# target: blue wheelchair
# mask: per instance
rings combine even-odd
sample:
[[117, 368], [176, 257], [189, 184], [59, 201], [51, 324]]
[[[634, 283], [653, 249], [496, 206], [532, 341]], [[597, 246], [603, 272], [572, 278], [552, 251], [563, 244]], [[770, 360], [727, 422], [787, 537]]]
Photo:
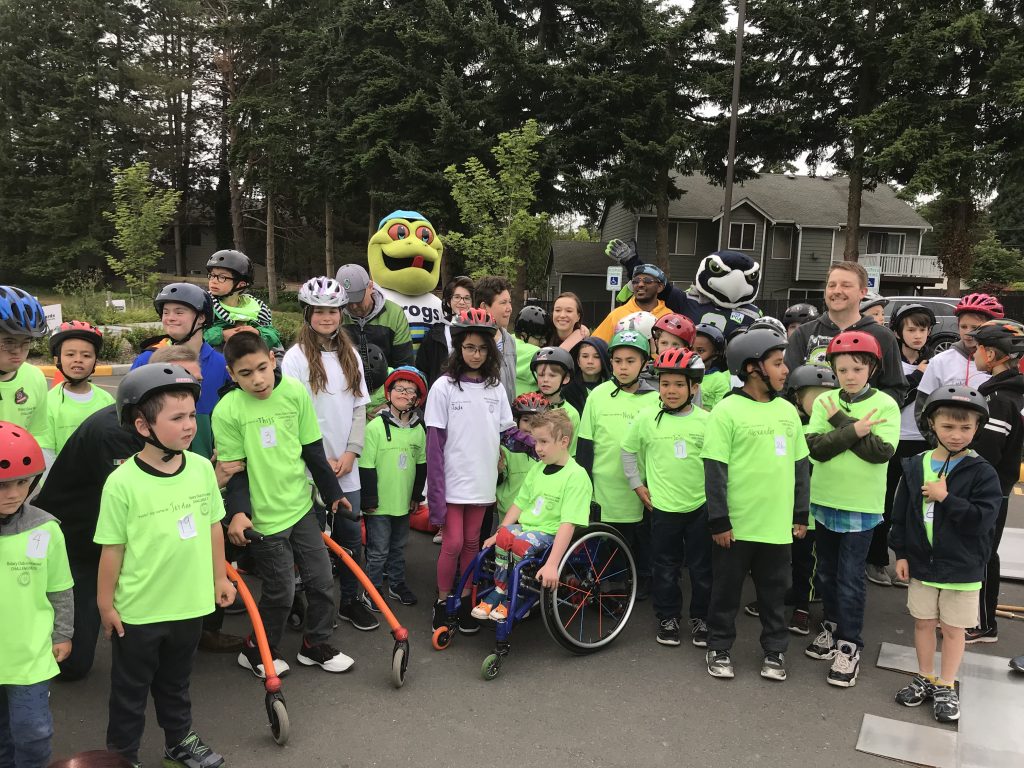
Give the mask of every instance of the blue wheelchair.
[[[480, 674], [486, 680], [494, 680], [511, 650], [510, 638], [514, 627], [538, 607], [546, 630], [557, 643], [569, 652], [580, 655], [590, 654], [611, 644], [625, 627], [636, 601], [636, 566], [631, 550], [618, 532], [608, 525], [596, 523], [577, 529], [558, 569], [558, 583], [556, 588], [544, 588], [536, 577], [537, 570], [546, 562], [550, 549], [537, 556], [524, 558], [510, 569], [508, 587], [508, 617], [496, 622], [496, 643], [494, 652], [485, 658]], [[477, 555], [446, 602], [446, 624], [433, 632], [432, 643], [435, 650], [446, 650], [456, 632], [457, 616], [468, 584], [472, 586], [469, 598], [474, 605], [493, 591], [495, 569], [494, 548], [490, 547]]]

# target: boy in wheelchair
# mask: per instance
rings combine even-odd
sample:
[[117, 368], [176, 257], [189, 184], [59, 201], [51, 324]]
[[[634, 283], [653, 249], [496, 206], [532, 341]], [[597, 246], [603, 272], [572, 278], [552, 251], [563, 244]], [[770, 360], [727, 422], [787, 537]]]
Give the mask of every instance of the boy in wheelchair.
[[501, 621], [508, 617], [508, 582], [510, 569], [526, 557], [533, 557], [550, 548], [546, 563], [538, 570], [537, 578], [545, 587], [552, 588], [558, 584], [558, 566], [569, 546], [576, 526], [588, 526], [592, 487], [587, 472], [568, 454], [573, 432], [569, 416], [561, 408], [537, 415], [533, 423], [533, 434], [538, 462], [527, 474], [513, 504], [509, 508], [497, 533], [484, 541], [484, 548], [495, 546], [494, 590], [472, 610], [474, 618]]

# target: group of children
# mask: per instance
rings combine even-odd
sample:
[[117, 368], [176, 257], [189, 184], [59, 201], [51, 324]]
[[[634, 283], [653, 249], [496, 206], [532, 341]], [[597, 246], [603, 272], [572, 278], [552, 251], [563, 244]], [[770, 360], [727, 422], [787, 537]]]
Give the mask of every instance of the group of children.
[[[508, 620], [507, 571], [516, 561], [549, 547], [553, 552], [537, 578], [551, 588], [574, 529], [597, 519], [618, 529], [636, 556], [638, 599], [652, 598], [659, 645], [681, 645], [681, 568], [689, 572], [688, 630], [712, 677], [732, 679], [736, 618], [741, 608], [761, 618], [762, 678], [786, 680], [789, 634], [809, 635], [812, 594], [823, 600], [821, 629], [804, 653], [830, 662], [827, 683], [853, 687], [859, 673], [868, 574], [907, 585], [920, 670], [895, 699], [908, 707], [930, 701], [940, 722], [960, 717], [954, 681], [966, 641], [993, 639], [999, 561], [992, 562], [1024, 445], [1024, 379], [1017, 370], [1024, 334], [993, 298], [972, 293], [957, 306], [962, 342], [926, 364], [923, 356], [934, 315], [922, 305], [903, 305], [890, 319], [915, 396], [899, 402], [875, 387], [885, 359], [875, 330], [840, 330], [827, 344], [823, 364], [786, 365], [787, 335], [817, 314], [806, 304], [726, 339], [719, 329], [671, 313], [655, 319], [638, 312], [620, 319], [610, 343], [588, 336], [569, 349], [537, 343], [527, 367], [532, 380], [511, 403], [502, 380], [501, 326], [484, 308], [462, 309], [450, 321], [451, 353], [433, 384], [415, 367], [400, 366], [386, 377], [382, 410], [372, 414], [361, 358], [342, 327], [348, 296], [336, 279], [313, 277], [298, 293], [305, 320], [296, 342], [278, 361], [279, 340], [268, 309], [243, 291], [252, 281], [251, 262], [236, 250], [211, 256], [209, 291], [183, 282], [164, 287], [154, 300], [166, 335], [151, 342], [112, 398], [89, 382], [103, 341], [99, 331], [85, 323], [66, 322], [49, 340], [63, 382], [48, 392], [41, 371], [25, 363], [32, 341], [49, 335], [41, 306], [21, 289], [0, 286], [0, 546], [5, 562], [0, 602], [19, 630], [0, 641], [8, 661], [0, 674], [0, 756], [18, 766], [46, 765], [52, 728], [47, 701], [49, 682], [73, 653], [72, 632], [100, 627], [113, 646], [107, 747], [137, 765], [148, 695], [152, 695], [166, 743], [165, 759], [194, 768], [217, 768], [225, 762], [192, 728], [188, 691], [193, 657], [236, 597], [223, 562], [246, 555], [263, 582], [259, 607], [278, 677], [289, 670], [279, 646], [288, 624], [302, 631], [298, 663], [344, 673], [355, 661], [330, 644], [336, 617], [364, 631], [378, 627], [373, 605], [343, 569], [338, 603], [324, 531], [361, 560], [364, 520], [366, 575], [382, 594], [409, 606], [418, 602], [404, 573], [409, 517], [426, 494], [430, 522], [442, 529], [432, 626], [446, 623], [445, 599], [482, 545], [495, 547], [495, 591], [476, 605], [464, 599], [456, 628], [473, 634], [482, 620]], [[98, 503], [60, 521], [64, 451], [109, 456], [93, 476]], [[526, 307], [515, 328], [525, 344], [542, 341], [543, 309]], [[267, 675], [252, 636], [241, 640], [237, 664], [261, 677]], [[126, 437], [116, 456], [95, 423], [116, 424]], [[937, 625], [943, 636], [941, 668], [933, 669]], [[748, 572], [758, 599], [740, 606]], [[485, 519], [496, 502], [502, 517], [495, 533]], [[896, 554], [895, 577], [888, 576], [888, 547]]]

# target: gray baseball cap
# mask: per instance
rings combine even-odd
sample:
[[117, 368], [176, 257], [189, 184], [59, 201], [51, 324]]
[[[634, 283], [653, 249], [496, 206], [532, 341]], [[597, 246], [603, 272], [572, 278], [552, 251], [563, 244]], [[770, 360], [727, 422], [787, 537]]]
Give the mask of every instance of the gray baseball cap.
[[336, 275], [336, 279], [345, 290], [348, 296], [348, 302], [357, 304], [363, 301], [366, 290], [370, 284], [370, 276], [364, 268], [357, 264], [346, 264], [339, 268]]

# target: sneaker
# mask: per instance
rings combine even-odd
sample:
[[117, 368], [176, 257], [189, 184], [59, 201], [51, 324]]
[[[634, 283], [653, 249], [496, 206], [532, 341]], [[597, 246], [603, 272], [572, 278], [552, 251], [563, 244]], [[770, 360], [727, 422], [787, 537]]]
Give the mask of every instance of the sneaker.
[[859, 667], [859, 651], [855, 645], [846, 641], [839, 641], [834, 659], [826, 680], [829, 684], [841, 687], [853, 687], [856, 683]]
[[481, 600], [476, 607], [474, 607], [471, 613], [471, 616], [479, 620], [484, 620], [490, 617], [491, 613], [495, 610], [495, 606], [485, 600]]
[[395, 584], [389, 585], [388, 594], [390, 598], [397, 600], [404, 606], [409, 606], [416, 605], [418, 601], [417, 597], [408, 587], [404, 582]]
[[[479, 622], [472, 615], [472, 608], [468, 600], [464, 599], [460, 605], [457, 620], [457, 629], [461, 634], [470, 635], [477, 633], [480, 628]], [[498, 620], [494, 615], [494, 611], [492, 611], [491, 619]]]
[[443, 600], [438, 600], [434, 602], [432, 625], [432, 630], [436, 631], [438, 629], [447, 625], [447, 615], [446, 602]]
[[936, 685], [933, 694], [933, 713], [936, 720], [945, 723], [958, 721], [960, 718], [960, 708], [958, 694], [953, 686]]
[[490, 612], [488, 618], [493, 621], [497, 622], [507, 620], [509, 613], [507, 603], [503, 602], [499, 602]]
[[980, 627], [975, 627], [966, 630], [965, 635], [965, 642], [967, 645], [981, 643], [996, 643], [998, 640], [997, 628], [991, 628], [983, 629]]
[[910, 682], [896, 693], [895, 698], [896, 702], [908, 707], [915, 707], [932, 698], [936, 687], [934, 683], [928, 680], [918, 673], [912, 677]]
[[356, 629], [363, 631], [370, 631], [379, 627], [379, 621], [369, 611], [361, 600], [358, 598], [348, 603], [341, 606], [337, 614], [339, 618], [351, 622]]
[[867, 564], [865, 569], [867, 578], [872, 583], [882, 586], [892, 586], [892, 580], [886, 568], [882, 566]]
[[808, 611], [800, 609], [794, 609], [790, 619], [788, 628], [791, 633], [798, 635], [805, 636], [809, 635], [810, 628], [809, 625], [809, 615]]
[[660, 644], [668, 646], [678, 646], [681, 644], [680, 637], [680, 622], [678, 618], [669, 618], [660, 620], [658, 631], [656, 637], [656, 641]]
[[707, 647], [708, 635], [708, 628], [704, 619], [694, 618], [690, 618], [691, 641], [694, 646], [699, 647]]
[[172, 747], [165, 747], [164, 754], [164, 759], [182, 764], [188, 768], [218, 768], [224, 764], [224, 757], [210, 749], [194, 731], [190, 730], [180, 743]]
[[780, 652], [773, 652], [769, 651], [764, 653], [763, 663], [760, 672], [761, 677], [769, 680], [782, 681], [786, 680], [787, 676], [784, 654]]
[[903, 588], [909, 588], [910, 583], [908, 579], [903, 579], [899, 577], [893, 572], [890, 576], [891, 582], [893, 586]]
[[354, 660], [327, 643], [322, 643], [310, 646], [304, 640], [297, 655], [298, 662], [306, 666], [318, 666], [328, 672], [337, 673], [345, 672], [353, 666]]
[[437, 545], [440, 545], [442, 542], [442, 534], [440, 530], [432, 537], [432, 542]]
[[706, 654], [706, 661], [708, 673], [713, 677], [731, 679], [734, 677], [734, 670], [731, 658], [728, 651], [718, 651], [708, 650]]
[[[242, 648], [237, 659], [239, 666], [250, 671], [258, 678], [263, 679], [267, 678], [258, 647], [254, 645], [250, 646], [247, 641]], [[277, 649], [270, 648], [276, 677], [282, 677], [290, 671], [290, 667], [283, 659]]]
[[805, 654], [812, 658], [824, 660], [829, 660], [834, 658], [836, 654], [836, 642], [834, 636], [836, 625], [832, 622], [824, 621], [821, 625], [821, 630], [814, 640], [805, 650]]
[[759, 607], [757, 601], [753, 601], [743, 606], [744, 613], [752, 617], [759, 617]]
[[219, 631], [203, 630], [200, 638], [199, 648], [206, 651], [214, 653], [232, 653], [239, 652], [244, 644], [244, 638], [236, 635], [229, 634]]
[[[363, 592], [355, 599], [359, 602], [369, 611], [375, 613], [381, 613], [381, 610], [369, 595], [365, 592]], [[375, 586], [378, 593], [382, 598], [386, 600], [383, 586]]]

